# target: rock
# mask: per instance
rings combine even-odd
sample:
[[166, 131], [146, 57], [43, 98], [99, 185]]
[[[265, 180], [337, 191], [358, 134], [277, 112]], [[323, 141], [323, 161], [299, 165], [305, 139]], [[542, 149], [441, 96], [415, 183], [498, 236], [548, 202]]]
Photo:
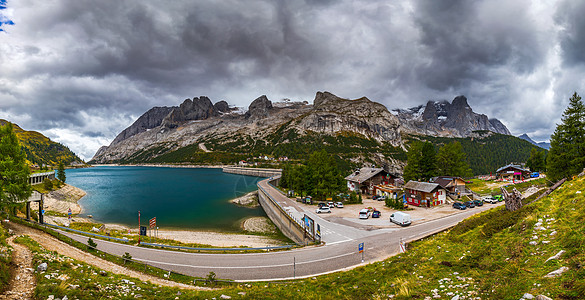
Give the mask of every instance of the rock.
[[55, 299], [54, 295], [49, 295], [47, 299], [48, 300], [54, 300]]
[[546, 278], [552, 278], [560, 276], [563, 273], [569, 270], [569, 268], [564, 266], [556, 270], [551, 272], [544, 276]]
[[[124, 130], [112, 141], [111, 145], [117, 144], [133, 136], [146, 131], [153, 128], [160, 126], [164, 118], [172, 111], [174, 107], [153, 107], [141, 116], [129, 127]], [[99, 156], [104, 153], [108, 148], [104, 146], [97, 152], [95, 156]]]
[[92, 227], [91, 231], [94, 232], [99, 232], [100, 231], [99, 228], [93, 227]]
[[238, 292], [238, 295], [244, 296], [247, 294], [244, 292]]
[[534, 296], [533, 295], [529, 293], [525, 293], [522, 298], [523, 299], [534, 299]]
[[233, 297], [222, 294], [220, 297], [220, 299], [230, 299]]
[[556, 260], [560, 258], [565, 252], [564, 250], [560, 250], [558, 253], [553, 256], [549, 257], [545, 262], [545, 263], [551, 260]]
[[37, 271], [40, 272], [44, 272], [46, 271], [48, 267], [47, 263], [42, 263], [38, 266], [37, 267]]
[[102, 276], [107, 276], [107, 272], [102, 270], [98, 273]]
[[458, 295], [457, 295], [451, 298], [453, 299], [450, 300], [459, 300], [460, 296]]
[[245, 115], [246, 118], [259, 119], [265, 118], [268, 117], [270, 109], [274, 108], [273, 107], [272, 102], [265, 96], [267, 95], [262, 95], [253, 101], [250, 105]]
[[219, 112], [225, 113], [230, 111], [229, 104], [225, 101], [220, 101], [214, 104], [215, 109]]
[[535, 241], [530, 241], [529, 244], [532, 245], [536, 245], [539, 243]]
[[537, 297], [536, 295], [536, 300], [553, 300], [553, 299], [548, 297], [544, 295], [538, 295]]

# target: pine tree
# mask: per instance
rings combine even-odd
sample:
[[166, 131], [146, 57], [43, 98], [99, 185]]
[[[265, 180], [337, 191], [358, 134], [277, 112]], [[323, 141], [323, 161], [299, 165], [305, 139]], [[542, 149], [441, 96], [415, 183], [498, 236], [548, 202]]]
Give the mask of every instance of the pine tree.
[[14, 208], [16, 203], [28, 199], [32, 193], [32, 189], [28, 181], [30, 170], [26, 162], [25, 154], [22, 149], [15, 134], [11, 122], [5, 125], [0, 127], [0, 209], [5, 208]]
[[62, 182], [65, 183], [66, 179], [66, 177], [64, 165], [62, 161], [59, 161], [56, 177]]
[[411, 144], [409, 149], [407, 153], [407, 163], [404, 169], [403, 176], [406, 182], [413, 180], [419, 180], [422, 176], [421, 168], [420, 168], [422, 157], [422, 153], [423, 143], [418, 141]]
[[436, 176], [436, 153], [433, 144], [429, 142], [424, 142], [422, 149], [421, 161], [420, 165], [421, 171], [421, 178], [423, 181], [427, 181], [432, 177]]
[[472, 175], [472, 172], [467, 161], [467, 156], [462, 147], [461, 143], [457, 142], [452, 142], [441, 147], [438, 152], [437, 157], [437, 164], [438, 172], [441, 176], [445, 176], [468, 177]]
[[558, 124], [551, 138], [551, 147], [547, 159], [547, 175], [554, 180], [559, 180], [565, 177], [568, 178], [581, 172], [585, 166], [585, 107], [580, 97], [575, 92], [569, 101], [569, 105], [563, 114], [561, 124]]

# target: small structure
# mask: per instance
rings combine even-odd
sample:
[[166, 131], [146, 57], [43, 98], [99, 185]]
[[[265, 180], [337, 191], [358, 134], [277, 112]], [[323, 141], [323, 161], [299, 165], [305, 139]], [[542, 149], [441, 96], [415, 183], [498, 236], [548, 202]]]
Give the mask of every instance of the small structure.
[[496, 178], [500, 180], [515, 182], [516, 181], [522, 181], [527, 178], [530, 178], [530, 171], [526, 169], [519, 165], [511, 164], [505, 165], [507, 166], [502, 167], [496, 171]]
[[382, 196], [384, 196], [390, 199], [396, 199], [398, 194], [399, 194], [402, 189], [390, 184], [382, 184], [378, 185], [375, 185], [373, 191], [373, 195]]
[[30, 175], [28, 180], [30, 185], [41, 184], [45, 179], [54, 180], [55, 180], [55, 172], [54, 170], [52, 171], [41, 173], [35, 173]]
[[446, 190], [448, 194], [457, 198], [461, 196], [462, 194], [466, 194], [466, 181], [459, 177], [439, 176], [431, 179], [431, 182], [439, 184], [442, 188]]
[[386, 171], [382, 168], [361, 168], [345, 178], [347, 182], [347, 186], [350, 191], [361, 191], [362, 194], [372, 194], [374, 191], [374, 186], [382, 184], [388, 185], [389, 184], [393, 184], [397, 176], [393, 175]]
[[409, 181], [404, 187], [405, 193], [405, 197], [408, 204], [416, 206], [425, 207], [432, 207], [440, 205], [445, 203], [447, 191], [438, 184], [436, 183], [421, 182], [415, 181]]
[[31, 210], [30, 206], [31, 202], [38, 202], [39, 208], [38, 215], [39, 213], [38, 220], [39, 224], [44, 224], [43, 216], [44, 206], [44, 194], [39, 192], [35, 190], [34, 189], [30, 197], [26, 201], [26, 219], [30, 221], [31, 215]]

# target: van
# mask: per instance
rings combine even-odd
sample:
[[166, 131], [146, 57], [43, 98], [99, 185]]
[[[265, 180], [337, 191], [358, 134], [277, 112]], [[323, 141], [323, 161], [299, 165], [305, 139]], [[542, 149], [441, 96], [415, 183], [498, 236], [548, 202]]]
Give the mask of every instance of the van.
[[397, 224], [401, 226], [407, 226], [411, 224], [411, 217], [409, 214], [402, 212], [399, 211], [394, 213], [390, 216], [390, 222], [392, 222]]
[[359, 218], [362, 219], [368, 219], [370, 215], [370, 210], [366, 209], [361, 209], [363, 210], [360, 210], [359, 214]]

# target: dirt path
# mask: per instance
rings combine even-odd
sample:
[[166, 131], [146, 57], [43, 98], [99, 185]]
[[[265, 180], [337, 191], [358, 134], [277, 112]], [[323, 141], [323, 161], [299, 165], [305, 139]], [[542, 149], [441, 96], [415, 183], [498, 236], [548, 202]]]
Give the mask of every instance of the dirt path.
[[10, 283], [9, 288], [3, 295], [0, 295], [0, 299], [31, 299], [34, 290], [36, 286], [36, 282], [33, 274], [32, 263], [32, 253], [28, 248], [20, 244], [14, 243], [15, 235], [7, 239], [8, 244], [14, 249], [13, 257], [14, 256], [13, 264], [16, 268], [15, 275]]
[[22, 225], [11, 222], [8, 226], [19, 235], [23, 234], [29, 236], [49, 251], [55, 251], [60, 254], [89, 264], [106, 271], [139, 279], [141, 281], [148, 281], [154, 284], [162, 286], [177, 287], [184, 289], [209, 290], [213, 289], [192, 286], [163, 279], [135, 271], [128, 269], [85, 252], [77, 248], [63, 242], [41, 231]]

